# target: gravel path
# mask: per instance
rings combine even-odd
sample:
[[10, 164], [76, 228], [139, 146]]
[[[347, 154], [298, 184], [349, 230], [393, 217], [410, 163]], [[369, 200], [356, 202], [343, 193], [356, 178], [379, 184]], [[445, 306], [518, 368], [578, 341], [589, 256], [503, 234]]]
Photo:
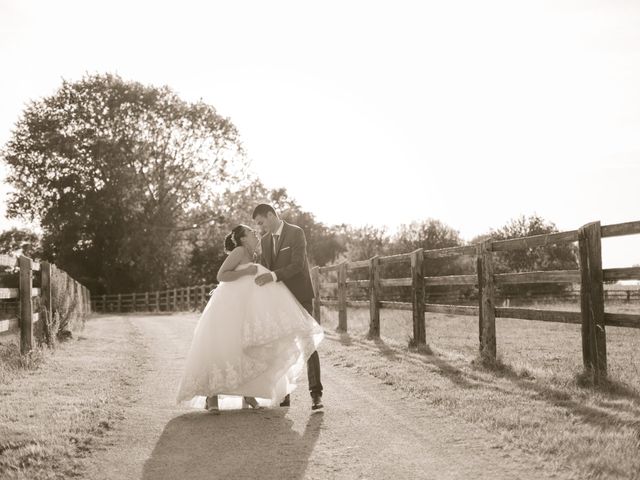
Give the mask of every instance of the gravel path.
[[[139, 332], [143, 341], [145, 362], [138, 366], [139, 387], [123, 419], [109, 434], [108, 448], [94, 453], [89, 460], [87, 478], [102, 479], [188, 480], [193, 479], [431, 479], [523, 479], [557, 478], [545, 473], [544, 464], [539, 459], [516, 450], [505, 452], [494, 448], [498, 438], [446, 414], [436, 412], [414, 399], [405, 397], [368, 375], [358, 375], [351, 369], [332, 364], [328, 354], [323, 362], [323, 350], [347, 349], [330, 334], [320, 348], [324, 389], [324, 411], [311, 412], [306, 385], [301, 385], [292, 396], [292, 407], [260, 410], [228, 410], [219, 415], [178, 407], [174, 403], [176, 389], [197, 316], [193, 314], [178, 315], [134, 315], [123, 319]], [[92, 320], [97, 326], [114, 318], [103, 316]]]

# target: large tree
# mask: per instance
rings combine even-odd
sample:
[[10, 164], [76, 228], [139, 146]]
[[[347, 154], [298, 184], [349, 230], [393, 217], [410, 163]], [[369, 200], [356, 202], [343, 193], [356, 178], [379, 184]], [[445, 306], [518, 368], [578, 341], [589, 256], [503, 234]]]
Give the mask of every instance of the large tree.
[[[555, 270], [574, 269], [578, 268], [577, 251], [577, 245], [570, 243], [565, 243], [532, 248], [526, 248], [496, 253], [496, 273], [509, 272], [517, 272], [547, 270]], [[535, 214], [527, 217], [523, 215], [512, 219], [503, 226], [473, 240], [474, 244], [484, 239], [503, 240], [559, 232], [554, 223]]]
[[427, 250], [451, 247], [462, 245], [462, 241], [458, 231], [439, 220], [430, 218], [422, 221], [415, 221], [409, 224], [405, 224], [401, 225], [394, 239], [394, 248], [400, 253], [408, 252], [420, 248]]
[[[578, 268], [578, 248], [573, 242], [560, 244], [498, 252], [494, 253], [494, 273], [535, 271], [558, 270], [573, 270]], [[474, 243], [487, 239], [498, 240], [503, 240], [558, 232], [558, 229], [554, 223], [535, 214], [528, 216], [522, 215], [511, 220], [500, 228], [491, 231], [474, 239]], [[542, 295], [561, 293], [571, 285], [564, 283], [539, 283], [535, 284], [506, 284], [499, 287], [497, 292], [514, 297], [537, 294]]]
[[376, 256], [380, 256], [387, 255], [391, 246], [391, 237], [386, 227], [379, 227], [371, 225], [366, 225], [358, 227], [343, 225], [334, 227], [339, 236], [342, 237], [346, 247], [346, 256], [349, 261], [355, 261], [366, 260]]
[[175, 283], [188, 258], [188, 246], [183, 231], [197, 219], [196, 210], [244, 173], [244, 159], [237, 130], [230, 120], [219, 115], [215, 108], [202, 102], [190, 103], [182, 100], [168, 87], [157, 87], [126, 81], [115, 75], [88, 75], [76, 83], [65, 81], [54, 95], [32, 102], [27, 106], [1, 155], [11, 169], [8, 180], [15, 189], [8, 206], [8, 214], [39, 221], [43, 230], [44, 255], [87, 284], [97, 293], [161, 287]]
[[[458, 231], [441, 221], [433, 218], [429, 218], [422, 221], [416, 221], [409, 224], [401, 225], [393, 241], [393, 250], [397, 253], [406, 253], [421, 248], [428, 250], [439, 249], [463, 245], [463, 241], [460, 236]], [[446, 275], [468, 273], [469, 258], [462, 256], [435, 259], [425, 258], [425, 274], [432, 276]]]

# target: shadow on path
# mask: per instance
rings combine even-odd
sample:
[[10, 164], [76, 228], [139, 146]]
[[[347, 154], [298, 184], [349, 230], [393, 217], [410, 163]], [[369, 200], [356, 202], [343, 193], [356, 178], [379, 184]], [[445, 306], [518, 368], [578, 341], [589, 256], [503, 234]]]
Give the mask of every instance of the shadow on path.
[[172, 419], [165, 427], [150, 457], [145, 463], [142, 479], [147, 480], [190, 480], [239, 478], [284, 479], [303, 479], [309, 459], [319, 435], [323, 419], [322, 411], [311, 413], [302, 435], [292, 429], [293, 421], [286, 417], [287, 409], [266, 409], [261, 411], [241, 410], [227, 410], [216, 416], [206, 412], [191, 412]]
[[[390, 345], [380, 338], [370, 339], [365, 337], [361, 338], [355, 338], [351, 337], [346, 333], [341, 333], [338, 338], [335, 333], [325, 334], [327, 339], [338, 341], [343, 345], [350, 346], [356, 344], [361, 347], [371, 350], [374, 349], [382, 356], [391, 361], [406, 361], [409, 357], [414, 361], [433, 367], [434, 372], [446, 378], [464, 388], [470, 389], [479, 388], [480, 386], [477, 382], [483, 381], [480, 377], [466, 373], [461, 369], [455, 366], [433, 354], [428, 347], [422, 350], [414, 349], [407, 352], [405, 348]], [[469, 381], [469, 379], [475, 381], [476, 383]]]

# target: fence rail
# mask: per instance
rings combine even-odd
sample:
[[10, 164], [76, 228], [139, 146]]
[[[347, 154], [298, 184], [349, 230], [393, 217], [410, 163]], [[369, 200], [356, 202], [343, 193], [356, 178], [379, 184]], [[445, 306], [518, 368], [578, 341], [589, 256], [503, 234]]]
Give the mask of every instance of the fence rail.
[[[47, 262], [34, 262], [31, 258], [24, 256], [15, 257], [7, 255], [0, 255], [0, 266], [18, 270], [17, 274], [10, 272], [0, 272], [0, 300], [14, 300], [19, 302], [19, 313], [18, 318], [0, 319], [0, 337], [19, 333], [21, 353], [27, 353], [33, 349], [34, 341], [34, 327], [40, 322], [53, 317], [54, 307], [52, 300], [52, 272], [56, 270], [56, 266]], [[80, 295], [84, 311], [90, 311], [90, 291], [85, 287], [60, 270], [75, 286]], [[34, 312], [33, 298], [40, 298], [40, 312]], [[7, 283], [11, 284], [17, 275], [18, 288], [13, 286], [7, 287]], [[34, 283], [39, 284], [39, 287], [34, 287]]]
[[104, 313], [141, 312], [169, 312], [191, 310], [202, 310], [208, 301], [209, 292], [215, 288], [217, 284], [203, 284], [195, 286], [184, 287], [159, 291], [127, 293], [121, 294], [105, 294], [92, 297], [92, 307], [94, 311]]
[[[338, 311], [338, 331], [347, 331], [348, 325], [347, 307], [368, 307], [370, 311], [369, 337], [377, 338], [380, 334], [380, 309], [400, 309], [413, 311], [413, 345], [426, 345], [425, 313], [437, 313], [476, 316], [479, 322], [479, 349], [482, 356], [496, 359], [496, 340], [495, 317], [577, 324], [581, 324], [583, 363], [585, 370], [593, 373], [596, 382], [607, 374], [606, 349], [606, 326], [640, 328], [640, 314], [604, 312], [604, 300], [619, 298], [630, 302], [635, 292], [604, 290], [604, 282], [623, 280], [640, 280], [640, 267], [602, 269], [601, 238], [640, 234], [640, 221], [601, 226], [600, 222], [592, 222], [576, 230], [496, 241], [489, 240], [479, 244], [433, 250], [417, 250], [413, 252], [388, 256], [377, 256], [367, 260], [312, 268], [316, 300], [314, 304], [314, 316], [320, 322], [321, 306], [336, 307]], [[497, 306], [496, 286], [511, 284], [537, 284], [542, 283], [580, 283], [580, 312], [503, 306]], [[537, 271], [493, 274], [493, 253], [574, 242], [578, 242], [579, 270]], [[425, 303], [425, 288], [431, 286], [465, 286], [478, 286], [478, 306], [435, 304]], [[462, 255], [473, 256], [476, 260], [476, 275], [429, 276], [425, 268], [425, 259], [442, 258]], [[410, 267], [411, 276], [404, 278], [381, 278], [381, 265], [404, 263]], [[407, 287], [411, 289], [411, 302], [399, 302], [382, 300], [382, 292], [389, 287]], [[367, 288], [369, 301], [348, 300], [348, 290], [353, 287]], [[368, 269], [369, 280], [348, 280], [347, 275], [349, 271]], [[337, 281], [326, 281], [321, 276], [337, 272]], [[336, 300], [323, 297], [326, 292], [335, 292]]]

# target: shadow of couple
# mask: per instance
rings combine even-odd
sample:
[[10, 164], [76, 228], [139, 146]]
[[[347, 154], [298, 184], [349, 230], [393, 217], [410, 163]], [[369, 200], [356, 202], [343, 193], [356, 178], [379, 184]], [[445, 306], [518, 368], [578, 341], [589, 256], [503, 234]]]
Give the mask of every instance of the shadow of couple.
[[150, 457], [145, 463], [142, 479], [147, 480], [173, 480], [245, 478], [269, 479], [274, 478], [300, 479], [304, 477], [309, 459], [319, 435], [324, 416], [321, 410], [310, 415], [302, 434], [292, 429], [294, 422], [286, 416], [287, 409], [266, 409], [257, 411], [247, 410], [231, 410], [215, 415], [205, 412], [191, 412], [172, 419], [165, 427]]

